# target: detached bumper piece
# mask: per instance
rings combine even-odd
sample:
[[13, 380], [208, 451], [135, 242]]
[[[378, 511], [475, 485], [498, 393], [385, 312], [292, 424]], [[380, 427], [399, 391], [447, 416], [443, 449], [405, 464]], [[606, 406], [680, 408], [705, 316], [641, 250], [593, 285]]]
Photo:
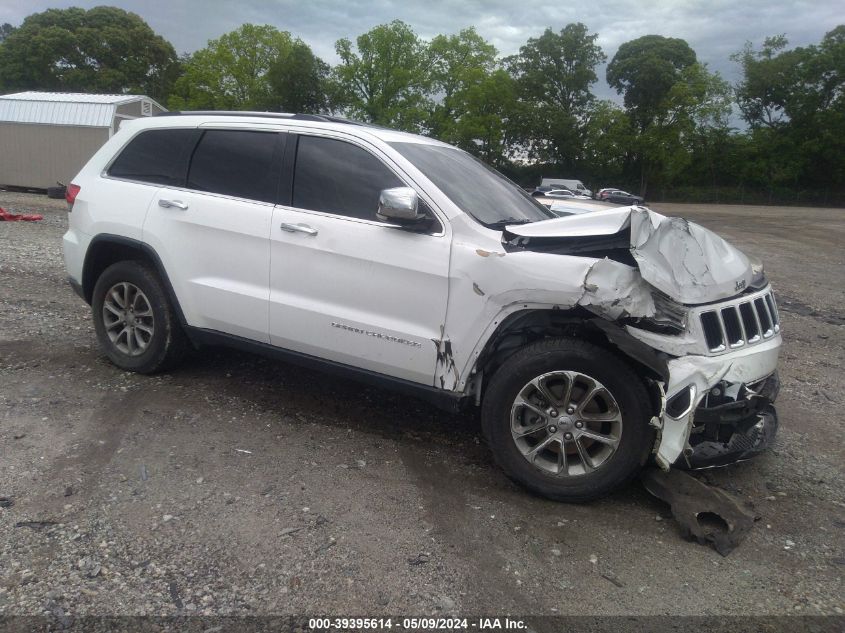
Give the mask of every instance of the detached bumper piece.
[[778, 427], [778, 418], [773, 404], [780, 387], [779, 376], [775, 373], [762, 381], [752, 384], [721, 382], [710, 390], [694, 413], [693, 427], [689, 440], [692, 451], [686, 458], [686, 465], [692, 469], [714, 468], [746, 460], [764, 451], [773, 443]]

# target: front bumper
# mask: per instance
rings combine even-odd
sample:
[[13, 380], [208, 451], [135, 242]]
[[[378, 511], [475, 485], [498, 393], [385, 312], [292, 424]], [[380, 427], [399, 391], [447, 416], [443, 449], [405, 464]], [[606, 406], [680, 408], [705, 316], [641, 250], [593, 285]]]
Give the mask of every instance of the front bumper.
[[693, 425], [689, 440], [690, 448], [686, 451], [681, 465], [693, 469], [714, 468], [746, 460], [764, 451], [773, 443], [778, 427], [778, 417], [773, 403], [778, 393], [780, 385], [777, 371], [766, 379], [752, 385], [721, 383], [713, 388], [694, 412]]
[[[768, 403], [757, 397], [753, 398], [753, 407], [742, 415], [736, 412], [749, 403], [739, 405], [719, 423], [733, 423], [740, 435], [734, 439], [723, 429], [720, 436], [702, 435], [698, 428], [702, 423], [701, 410], [709, 408], [709, 399], [714, 396], [714, 389], [727, 389], [732, 394], [737, 394], [741, 402], [747, 400], [745, 396], [760, 389], [761, 382], [776, 374], [779, 350], [783, 341], [779, 332], [762, 342], [717, 355], [679, 355], [668, 360], [669, 383], [665, 390], [665, 408], [653, 422], [659, 429], [659, 438], [655, 453], [655, 460], [660, 467], [666, 469], [675, 464], [686, 467], [708, 467], [747, 458], [744, 453], [757, 447], [749, 456], [769, 445], [777, 427], [777, 418], [773, 408], [769, 409], [776, 393], [769, 391]], [[643, 335], [636, 328], [628, 327], [627, 331], [656, 349], [673, 356], [674, 337], [656, 335], [650, 332]], [[715, 446], [696, 448], [703, 437], [710, 437], [710, 441], [729, 445], [716, 450]], [[764, 422], [760, 427], [756, 427], [761, 418]]]

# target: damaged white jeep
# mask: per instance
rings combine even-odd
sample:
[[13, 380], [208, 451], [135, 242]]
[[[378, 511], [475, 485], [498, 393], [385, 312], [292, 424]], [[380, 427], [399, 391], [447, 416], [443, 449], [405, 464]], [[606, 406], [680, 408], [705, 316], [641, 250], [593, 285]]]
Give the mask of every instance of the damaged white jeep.
[[558, 218], [502, 176], [461, 150], [430, 139], [323, 116], [238, 113], [174, 113], [125, 123], [68, 186], [70, 227], [63, 241], [70, 284], [92, 307], [97, 336], [105, 354], [120, 368], [149, 374], [173, 366], [192, 345], [233, 345], [397, 388], [455, 411], [463, 405], [480, 405], [483, 429], [497, 462], [509, 476], [535, 492], [560, 501], [584, 501], [604, 495], [629, 481], [650, 458], [663, 468], [719, 466], [752, 456], [769, 445], [776, 431], [777, 360], [781, 339], [777, 307], [763, 268], [705, 228], [633, 205]]

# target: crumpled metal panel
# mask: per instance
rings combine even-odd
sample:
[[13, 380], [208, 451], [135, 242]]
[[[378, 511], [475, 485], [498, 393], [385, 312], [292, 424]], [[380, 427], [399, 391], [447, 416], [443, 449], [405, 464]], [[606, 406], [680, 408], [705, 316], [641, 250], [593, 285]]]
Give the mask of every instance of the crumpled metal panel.
[[630, 228], [630, 251], [636, 262], [643, 280], [678, 302], [686, 304], [700, 304], [734, 296], [751, 282], [753, 275], [751, 263], [745, 255], [716, 234], [694, 223], [681, 218], [669, 218], [644, 207], [632, 206], [605, 210], [529, 224], [509, 226], [506, 231], [518, 236], [532, 238], [574, 237], [612, 235]]

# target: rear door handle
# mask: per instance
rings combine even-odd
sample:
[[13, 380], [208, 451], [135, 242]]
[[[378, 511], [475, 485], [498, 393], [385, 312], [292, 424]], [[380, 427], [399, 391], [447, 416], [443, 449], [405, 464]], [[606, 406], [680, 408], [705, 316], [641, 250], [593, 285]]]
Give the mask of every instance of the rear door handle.
[[159, 199], [158, 203], [160, 207], [167, 208], [176, 208], [182, 210], [188, 210], [188, 204], [178, 200]]
[[315, 236], [318, 234], [318, 230], [308, 225], [304, 224], [281, 223], [280, 228], [285, 231], [290, 232], [296, 232], [303, 233], [310, 236]]

